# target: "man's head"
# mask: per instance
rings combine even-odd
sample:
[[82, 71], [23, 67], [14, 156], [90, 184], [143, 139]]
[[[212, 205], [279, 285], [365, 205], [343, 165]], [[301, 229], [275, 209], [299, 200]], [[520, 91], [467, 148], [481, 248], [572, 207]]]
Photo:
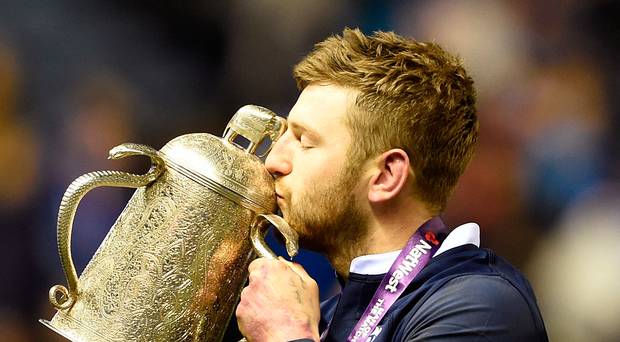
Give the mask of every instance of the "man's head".
[[275, 145], [266, 162], [267, 169], [276, 177], [278, 202], [286, 220], [299, 232], [302, 244], [306, 247], [324, 252], [363, 242], [368, 230], [368, 202], [381, 203], [390, 211], [392, 205], [404, 198], [421, 203], [427, 212], [435, 214], [443, 208], [448, 196], [473, 153], [478, 127], [474, 106], [475, 97], [471, 81], [458, 61], [433, 44], [415, 42], [390, 33], [378, 33], [369, 37], [356, 30], [346, 29], [342, 37], [334, 36], [318, 44], [313, 52], [295, 67], [294, 73], [302, 93], [288, 116], [289, 128]]
[[316, 45], [314, 50], [293, 69], [298, 86], [302, 90], [311, 84], [331, 84], [358, 90], [358, 95], [348, 110], [347, 125], [351, 132], [353, 142], [350, 146], [349, 155], [355, 165], [393, 148], [398, 148], [407, 152], [414, 176], [412, 195], [423, 202], [431, 212], [437, 213], [443, 209], [450, 194], [473, 154], [478, 135], [478, 123], [475, 111], [475, 93], [472, 79], [468, 77], [460, 61], [433, 43], [420, 43], [389, 32], [378, 32], [368, 37], [358, 30], [345, 29], [342, 36], [333, 36]]

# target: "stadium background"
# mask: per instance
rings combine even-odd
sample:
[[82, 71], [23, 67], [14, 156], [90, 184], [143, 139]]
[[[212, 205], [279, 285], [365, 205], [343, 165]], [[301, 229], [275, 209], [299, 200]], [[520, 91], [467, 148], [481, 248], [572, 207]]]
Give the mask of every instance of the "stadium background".
[[[483, 245], [494, 249], [528, 274], [536, 291], [552, 341], [620, 341], [620, 274], [620, 143], [617, 133], [620, 126], [619, 1], [539, 1], [447, 0], [425, 1], [332, 0], [294, 1], [259, 0], [237, 1], [0, 0], [0, 253], [0, 340], [5, 341], [52, 341], [58, 338], [36, 322], [39, 317], [49, 318], [54, 312], [46, 300], [48, 287], [64, 282], [57, 255], [54, 222], [61, 196], [70, 182], [83, 173], [104, 169], [140, 170], [145, 166], [133, 161], [107, 161], [107, 149], [123, 142], [139, 142], [159, 148], [173, 137], [190, 132], [208, 132], [219, 136], [234, 110], [247, 103], [260, 104], [285, 116], [298, 95], [290, 69], [317, 42], [349, 25], [366, 31], [391, 30], [419, 39], [436, 41], [461, 55], [477, 83], [482, 134], [479, 150], [451, 200], [445, 219], [452, 226], [472, 220], [481, 224]], [[78, 211], [72, 249], [79, 270], [83, 268], [132, 193], [129, 189], [100, 189], [88, 195]], [[336, 291], [333, 272], [320, 257], [307, 252], [298, 259], [321, 284], [323, 299]]]

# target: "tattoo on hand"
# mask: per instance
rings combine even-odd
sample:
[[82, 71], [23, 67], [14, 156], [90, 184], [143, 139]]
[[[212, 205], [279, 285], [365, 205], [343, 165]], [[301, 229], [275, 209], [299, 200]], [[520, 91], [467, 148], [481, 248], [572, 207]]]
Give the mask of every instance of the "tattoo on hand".
[[[301, 295], [294, 280], [293, 278], [289, 279], [289, 284], [292, 288], [296, 296], [297, 300], [297, 301], [300, 305], [302, 303], [301, 299]], [[302, 283], [303, 285], [303, 282]]]

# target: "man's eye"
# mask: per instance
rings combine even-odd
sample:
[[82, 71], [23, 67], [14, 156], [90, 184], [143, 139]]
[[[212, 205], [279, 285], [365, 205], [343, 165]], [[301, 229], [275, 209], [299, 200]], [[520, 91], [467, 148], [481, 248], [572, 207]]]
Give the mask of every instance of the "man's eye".
[[313, 148], [311, 147], [313, 147], [311, 143], [302, 135], [299, 140], [300, 140], [300, 144], [303, 149]]

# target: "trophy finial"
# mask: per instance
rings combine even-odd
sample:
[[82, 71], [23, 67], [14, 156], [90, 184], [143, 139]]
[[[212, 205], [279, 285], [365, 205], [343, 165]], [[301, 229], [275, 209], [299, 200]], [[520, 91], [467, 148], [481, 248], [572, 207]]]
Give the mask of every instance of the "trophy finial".
[[232, 143], [237, 136], [241, 136], [249, 141], [249, 145], [245, 150], [249, 153], [254, 154], [256, 150], [263, 140], [268, 137], [271, 141], [267, 150], [261, 157], [268, 153], [275, 142], [284, 132], [287, 126], [285, 119], [276, 115], [275, 113], [268, 109], [257, 105], [245, 105], [238, 110], [229, 122], [224, 133], [224, 137], [228, 142]]

